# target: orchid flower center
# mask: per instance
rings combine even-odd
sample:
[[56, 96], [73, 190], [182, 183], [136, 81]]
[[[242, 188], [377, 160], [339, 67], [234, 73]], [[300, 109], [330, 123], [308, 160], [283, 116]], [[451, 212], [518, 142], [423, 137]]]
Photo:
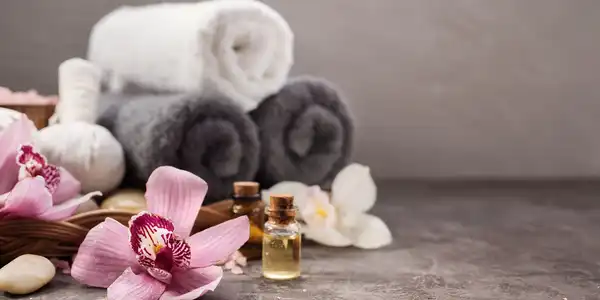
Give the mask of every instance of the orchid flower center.
[[317, 206], [316, 210], [315, 211], [316, 215], [320, 216], [322, 218], [327, 218], [328, 216], [328, 214], [326, 210], [321, 206]]
[[45, 157], [34, 149], [32, 145], [21, 145], [16, 159], [17, 163], [20, 167], [18, 180], [22, 180], [26, 178], [31, 178], [39, 176], [44, 179], [46, 187], [50, 193], [54, 193], [60, 182], [60, 172], [57, 167], [48, 163]]
[[147, 270], [151, 275], [160, 280], [170, 278], [170, 273], [175, 269], [185, 270], [189, 267], [191, 256], [191, 250], [188, 244], [174, 233], [174, 224], [169, 220], [161, 216], [147, 212], [141, 212], [130, 219], [129, 224], [130, 244], [132, 249], [135, 253], [139, 264]]

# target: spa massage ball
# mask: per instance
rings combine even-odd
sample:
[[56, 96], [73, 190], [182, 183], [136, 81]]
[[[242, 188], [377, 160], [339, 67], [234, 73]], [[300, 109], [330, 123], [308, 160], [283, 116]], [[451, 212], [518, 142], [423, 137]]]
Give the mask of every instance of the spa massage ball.
[[84, 122], [71, 122], [54, 125], [41, 129], [37, 135], [36, 144], [40, 150], [47, 158], [50, 163], [64, 167], [81, 183], [83, 193], [98, 191], [105, 193], [112, 191], [120, 185], [125, 172], [124, 152], [121, 145], [108, 130], [101, 126]]

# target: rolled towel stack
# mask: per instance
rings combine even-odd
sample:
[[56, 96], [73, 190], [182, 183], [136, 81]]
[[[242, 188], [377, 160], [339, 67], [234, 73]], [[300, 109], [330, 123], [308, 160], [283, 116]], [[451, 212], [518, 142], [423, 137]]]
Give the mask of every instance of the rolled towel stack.
[[231, 195], [233, 181], [258, 179], [265, 188], [281, 181], [296, 181], [328, 187], [337, 173], [349, 163], [352, 149], [353, 125], [345, 103], [335, 88], [323, 80], [305, 77], [288, 81], [288, 75], [293, 62], [293, 34], [288, 24], [278, 13], [260, 1], [250, 0], [212, 0], [195, 3], [164, 3], [133, 7], [121, 7], [102, 18], [94, 27], [90, 36], [88, 58], [103, 69], [103, 76], [109, 92], [101, 97], [99, 124], [108, 128], [124, 148], [127, 164], [126, 185], [142, 186], [155, 168], [166, 164], [187, 170], [205, 179], [209, 183], [208, 201], [215, 201]]
[[208, 87], [214, 87], [246, 111], [254, 109], [261, 100], [279, 90], [285, 82], [293, 61], [293, 34], [288, 24], [277, 12], [261, 2], [252, 0], [214, 0], [195, 3], [165, 3], [134, 7], [122, 7], [105, 16], [93, 28], [90, 39], [88, 59], [105, 69], [109, 88], [114, 93], [121, 92], [131, 84], [154, 90], [176, 92], [203, 92]]
[[257, 177], [262, 186], [267, 187], [281, 181], [299, 181], [310, 185], [315, 184], [328, 188], [336, 174], [349, 163], [353, 144], [353, 123], [345, 103], [336, 89], [329, 83], [321, 79], [302, 77], [291, 80], [276, 94], [265, 100], [251, 115], [259, 129], [261, 146], [261, 159], [259, 171]]
[[125, 151], [127, 163], [126, 184], [142, 188], [153, 170], [160, 166], [167, 165], [186, 170], [203, 178], [208, 184], [207, 203], [223, 199], [232, 193], [234, 181], [253, 179], [258, 167], [259, 147], [257, 130], [251, 119], [237, 106], [223, 96], [201, 96], [190, 94], [125, 95], [121, 94], [104, 94], [101, 99], [101, 114], [98, 122], [110, 130], [121, 143]]

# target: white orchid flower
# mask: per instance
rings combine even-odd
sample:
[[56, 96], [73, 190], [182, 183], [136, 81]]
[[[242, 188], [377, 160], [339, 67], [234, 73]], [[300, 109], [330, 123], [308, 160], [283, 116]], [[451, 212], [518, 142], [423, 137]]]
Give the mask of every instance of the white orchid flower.
[[376, 199], [376, 186], [372, 178], [368, 167], [355, 163], [348, 166], [338, 173], [333, 181], [330, 195], [317, 186], [308, 186], [299, 182], [280, 182], [267, 190], [263, 190], [263, 200], [268, 202], [271, 194], [292, 194], [299, 211], [298, 219], [303, 222], [302, 231], [307, 238], [327, 246], [340, 247], [353, 246], [365, 249], [374, 249], [389, 245], [392, 241], [392, 235], [386, 224], [380, 218], [366, 213], [374, 206]]

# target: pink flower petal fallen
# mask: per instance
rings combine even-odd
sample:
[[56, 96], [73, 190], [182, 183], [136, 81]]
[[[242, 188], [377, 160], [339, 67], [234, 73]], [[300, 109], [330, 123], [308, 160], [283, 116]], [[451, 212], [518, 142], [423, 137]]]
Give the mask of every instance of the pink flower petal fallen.
[[159, 300], [165, 289], [165, 285], [161, 282], [156, 280], [143, 271], [138, 274], [134, 273], [131, 268], [128, 268], [107, 289], [107, 298], [111, 300]]
[[36, 129], [32, 122], [23, 114], [20, 119], [10, 124], [0, 135], [0, 195], [9, 192], [14, 187], [18, 180], [19, 167], [15, 159], [17, 155], [20, 145], [28, 143], [31, 139], [33, 133]]
[[171, 219], [175, 227], [175, 233], [185, 238], [189, 236], [205, 196], [208, 188], [206, 183], [202, 179], [191, 173], [171, 167], [164, 166], [158, 168], [153, 172], [148, 180], [146, 196], [148, 211], [158, 215]]
[[160, 299], [163, 300], [194, 300], [210, 291], [214, 291], [222, 279], [223, 272], [222, 268], [215, 266], [210, 266], [212, 267], [190, 269], [184, 272], [175, 273], [171, 284], [167, 288], [167, 289]]
[[79, 181], [71, 174], [65, 168], [59, 167], [60, 175], [60, 182], [57, 188], [53, 194], [53, 202], [55, 205], [60, 204], [66, 201], [74, 198], [78, 195], [81, 190], [81, 185]]
[[230, 270], [232, 274], [239, 275], [244, 273], [243, 269], [241, 268], [247, 266], [247, 259], [240, 251], [236, 251], [231, 255], [229, 256], [229, 260], [224, 263], [223, 268], [225, 270]]
[[230, 270], [232, 274], [239, 275], [243, 274], [244, 272], [242, 268], [236, 264], [236, 262], [232, 260], [233, 261], [228, 261], [223, 267], [224, 270]]
[[68, 261], [58, 259], [54, 258], [51, 258], [50, 261], [54, 264], [57, 269], [61, 270], [62, 273], [68, 275], [70, 274], [70, 266]]
[[84, 203], [96, 196], [102, 196], [102, 193], [98, 192], [91, 192], [81, 197], [72, 199], [61, 203], [50, 208], [43, 213], [37, 216], [38, 219], [51, 221], [62, 220], [67, 218], [73, 215], [79, 206]]
[[73, 278], [90, 286], [107, 288], [129, 267], [137, 264], [136, 257], [129, 245], [128, 229], [114, 219], [108, 218], [106, 220], [90, 230], [80, 247], [76, 257], [71, 268], [71, 274]]
[[230, 255], [240, 248], [249, 238], [250, 227], [248, 218], [245, 215], [212, 227], [191, 236], [187, 241], [193, 250], [191, 260], [190, 267], [195, 268], [200, 268], [214, 265], [220, 262], [227, 261]]
[[18, 182], [12, 190], [7, 196], [4, 206], [0, 210], [0, 219], [12, 217], [36, 217], [48, 210], [52, 205], [52, 198], [45, 186], [44, 180], [40, 177], [33, 178], [28, 178]]

